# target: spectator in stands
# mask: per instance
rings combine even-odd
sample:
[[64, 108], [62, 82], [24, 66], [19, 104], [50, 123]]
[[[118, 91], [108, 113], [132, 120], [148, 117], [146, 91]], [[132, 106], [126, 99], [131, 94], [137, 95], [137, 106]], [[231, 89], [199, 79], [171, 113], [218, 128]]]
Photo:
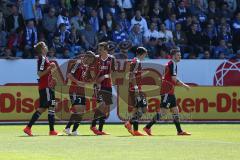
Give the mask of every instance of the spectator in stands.
[[57, 58], [56, 56], [56, 52], [54, 48], [50, 48], [47, 54], [47, 56], [49, 60], [53, 60]]
[[[235, 0], [224, 0], [224, 3], [225, 1], [228, 5], [228, 8], [230, 12], [234, 13], [236, 11], [237, 7], [237, 1]], [[238, 3], [238, 5], [239, 5], [239, 4]]]
[[128, 36], [126, 32], [123, 30], [121, 30], [121, 27], [119, 23], [116, 23], [115, 28], [114, 32], [113, 30], [112, 40], [117, 43], [121, 43], [119, 42], [124, 41], [128, 40]]
[[108, 54], [113, 55], [114, 55], [116, 50], [117, 50], [117, 43], [112, 41], [108, 41], [107, 44], [108, 42]]
[[50, 47], [50, 48], [54, 48], [54, 51], [55, 49], [57, 56], [58, 54], [58, 58], [60, 55], [63, 55], [64, 44], [60, 42], [60, 35], [59, 34], [55, 34], [54, 37], [51, 42]]
[[132, 48], [132, 44], [131, 41], [123, 41], [119, 43], [119, 49], [120, 49], [119, 53], [117, 53], [114, 55], [116, 59], [131, 59], [135, 57], [135, 55], [129, 50]]
[[180, 0], [178, 3], [175, 13], [176, 13], [177, 20], [178, 22], [182, 22], [186, 21], [188, 14], [189, 16], [189, 11], [185, 5], [183, 0]]
[[0, 59], [8, 59], [12, 60], [16, 59], [15, 55], [14, 57], [11, 50], [12, 49], [6, 48], [3, 50], [2, 56], [1, 54]]
[[18, 13], [18, 9], [16, 5], [12, 5], [11, 8], [11, 15], [7, 17], [6, 22], [6, 28], [8, 32], [15, 32], [17, 28], [25, 26], [24, 25], [24, 20], [22, 15]]
[[121, 10], [127, 13], [126, 14], [126, 15], [129, 20], [132, 18], [134, 13], [133, 8], [135, 4], [135, 1], [133, 0], [117, 0], [117, 3]]
[[135, 15], [131, 20], [131, 27], [132, 29], [135, 24], [139, 24], [140, 30], [140, 32], [144, 33], [145, 32], [148, 30], [147, 22], [145, 18], [141, 16], [141, 11], [140, 10], [136, 10]]
[[66, 26], [65, 23], [61, 23], [59, 26], [59, 28], [57, 32], [55, 34], [61, 35], [60, 36], [60, 44], [61, 42], [64, 46], [65, 47], [69, 46], [68, 45], [68, 43], [70, 32], [68, 31]]
[[182, 28], [181, 23], [177, 23], [176, 25], [176, 29], [173, 33], [173, 40], [176, 46], [177, 45], [179, 48], [180, 46], [181, 51], [186, 51], [187, 45], [187, 39], [186, 34], [183, 30], [182, 32]]
[[144, 41], [146, 45], [150, 39], [151, 38], [155, 38], [157, 40], [159, 37], [160, 39], [160, 32], [159, 34], [158, 29], [156, 23], [152, 23], [151, 22], [150, 27], [144, 34]]
[[191, 25], [191, 30], [188, 32], [187, 33], [188, 44], [191, 51], [189, 52], [193, 52], [198, 54], [198, 53], [203, 51], [202, 44], [202, 37], [200, 32], [198, 31], [197, 30], [197, 23], [196, 25], [195, 23]]
[[236, 55], [231, 58], [236, 59], [240, 60], [240, 50], [237, 50]]
[[5, 30], [6, 26], [6, 24], [4, 16], [2, 11], [0, 9], [0, 28], [1, 30]]
[[89, 20], [89, 24], [90, 24], [94, 32], [98, 32], [99, 31], [100, 23], [97, 12], [94, 8], [91, 12], [91, 16]]
[[232, 24], [232, 28], [233, 42], [233, 49], [236, 51], [237, 50], [240, 43], [240, 12], [239, 10], [236, 14]]
[[163, 9], [160, 5], [160, 2], [159, 1], [155, 1], [153, 5], [153, 7], [151, 10], [150, 8], [149, 15], [151, 21], [156, 23], [158, 25], [162, 22], [163, 14]]
[[226, 32], [230, 34], [231, 34], [231, 27], [229, 23], [228, 21], [227, 23], [227, 19], [224, 17], [223, 16], [220, 20], [220, 22], [218, 26], [217, 30], [220, 34], [222, 27], [223, 26], [225, 26]]
[[143, 44], [143, 33], [141, 32], [141, 28], [139, 24], [135, 24], [132, 28], [132, 29], [129, 35], [129, 39], [132, 43], [134, 48], [135, 47], [142, 46]]
[[116, 5], [116, 0], [109, 0], [107, 5], [104, 7], [103, 8], [103, 16], [106, 17], [108, 13], [112, 15], [113, 19], [116, 20], [119, 18], [120, 10], [120, 9], [118, 5]]
[[226, 21], [230, 21], [233, 14], [234, 13], [230, 11], [228, 7], [228, 3], [227, 2], [223, 2], [221, 5], [220, 11], [218, 16], [221, 18], [224, 18], [228, 20]]
[[227, 59], [227, 57], [224, 52], [220, 52], [218, 57], [216, 58], [221, 59]]
[[186, 19], [187, 20], [181, 23], [182, 25], [182, 29], [185, 33], [191, 29], [191, 26], [193, 22], [192, 17], [191, 15], [188, 15]]
[[42, 24], [43, 28], [44, 32], [45, 30], [45, 36], [46, 34], [48, 43], [50, 43], [53, 37], [55, 32], [56, 32], [57, 26], [57, 17], [55, 16], [55, 12], [56, 12], [54, 8], [52, 6], [50, 9], [49, 7], [48, 13], [44, 15]]
[[148, 51], [148, 56], [151, 60], [152, 59], [156, 58], [156, 54], [157, 50], [156, 46], [157, 44], [157, 38], [153, 37], [152, 36], [149, 40], [149, 41], [146, 46], [146, 48]]
[[192, 24], [196, 24], [197, 26], [197, 28], [196, 28], [198, 32], [202, 32], [202, 25], [206, 23], [207, 22], [202, 22], [197, 18], [199, 17], [193, 16], [192, 17]]
[[38, 32], [33, 20], [29, 20], [28, 19], [27, 24], [24, 30], [23, 34], [24, 40], [23, 38], [24, 50], [25, 54], [23, 55], [25, 59], [26, 58], [32, 58], [34, 57], [33, 52], [33, 47], [36, 43], [37, 45], [38, 39]]
[[173, 1], [169, 0], [170, 1], [166, 1], [168, 3], [165, 3], [165, 1], [164, 2], [165, 4], [163, 5], [167, 7], [164, 7], [163, 13], [163, 17], [161, 18], [165, 19], [169, 18], [171, 14], [175, 13], [175, 9], [174, 6]]
[[35, 20], [36, 16], [35, 18], [36, 12], [36, 8], [35, 4], [36, 4], [35, 0], [23, 0], [23, 13], [22, 13], [25, 20]]
[[80, 44], [80, 35], [76, 28], [74, 27], [72, 27], [71, 30], [68, 40], [69, 45], [70, 49], [70, 57], [72, 57], [76, 55], [80, 52], [81, 47]]
[[219, 58], [220, 57], [220, 53], [224, 53], [225, 57], [230, 58], [231, 58], [232, 55], [231, 54], [233, 53], [231, 48], [228, 47], [224, 39], [220, 39], [222, 40], [219, 40], [219, 44], [218, 46], [214, 48], [214, 56], [215, 58]]
[[240, 12], [237, 12], [235, 18], [233, 22], [233, 32], [235, 33], [240, 31]]
[[63, 51], [63, 55], [59, 57], [62, 59], [67, 59], [72, 58], [70, 56], [70, 52], [68, 48], [65, 48]]
[[23, 35], [23, 28], [20, 27], [16, 29], [16, 32], [12, 32], [9, 36], [7, 44], [7, 48], [11, 49], [13, 53], [13, 55], [15, 55], [17, 57], [22, 57], [23, 53], [22, 52], [24, 48], [23, 39], [24, 38]]
[[79, 31], [84, 29], [86, 24], [85, 23], [85, 15], [82, 14], [79, 9], [75, 9], [74, 11], [74, 15], [70, 20], [71, 25], [77, 29]]
[[3, 16], [3, 12], [0, 11], [0, 50], [1, 50], [6, 46], [7, 38], [7, 34], [5, 30], [5, 20]]
[[87, 23], [89, 24], [86, 24], [85, 30], [84, 28], [81, 32], [81, 37], [82, 47], [86, 50], [91, 50], [91, 49], [95, 50], [97, 48], [98, 40], [96, 34], [96, 33], [93, 29], [91, 25], [92, 24]]
[[159, 36], [162, 40], [165, 45], [169, 48], [173, 47], [175, 44], [174, 44], [172, 31], [166, 29], [166, 27], [164, 23], [162, 23], [160, 27]]
[[35, 7], [36, 11], [35, 12], [35, 19], [37, 24], [41, 25], [42, 24], [43, 14], [42, 7], [40, 3], [40, 0], [36, 0]]
[[210, 52], [211, 54], [210, 50], [205, 50], [203, 54], [203, 57], [200, 58], [205, 59], [211, 59], [211, 55]]
[[118, 20], [117, 21], [120, 25], [121, 26], [121, 30], [123, 30], [127, 33], [131, 32], [130, 31], [130, 27], [131, 25], [129, 20], [127, 19], [125, 11], [122, 11]]
[[137, 2], [137, 7], [140, 11], [143, 17], [149, 18], [148, 17], [148, 15], [150, 8], [149, 0], [140, 0], [138, 4]]
[[216, 2], [214, 0], [210, 0], [208, 5], [208, 9], [207, 14], [208, 18], [214, 18], [218, 19], [220, 14], [220, 13], [217, 7], [216, 6]]
[[[76, 9], [80, 11], [82, 15], [83, 15], [87, 16], [88, 14], [86, 5], [86, 1], [85, 0], [77, 0], [77, 4], [75, 8]], [[94, 3], [94, 1], [92, 0], [90, 1]], [[99, 5], [97, 3], [94, 4]], [[88, 2], [90, 0], [87, 1]], [[94, 6], [93, 8], [95, 8]]]
[[103, 19], [102, 24], [105, 24], [106, 28], [107, 26], [107, 31], [111, 33], [112, 34], [113, 33], [113, 29], [114, 29], [116, 25], [116, 21], [114, 20], [112, 15], [110, 14], [112, 13], [106, 13], [106, 17]]
[[217, 39], [220, 40], [220, 39], [224, 39], [227, 45], [227, 46], [231, 47], [232, 45], [232, 34], [231, 36], [230, 32], [227, 31], [227, 26], [223, 24], [220, 26], [220, 31], [219, 31]]
[[217, 39], [217, 33], [215, 27], [210, 23], [209, 22], [206, 26], [206, 27], [202, 34], [202, 39], [203, 45], [207, 46], [205, 47], [209, 46], [211, 47], [212, 45], [216, 45], [217, 41], [216, 43]]
[[69, 17], [69, 11], [63, 8], [60, 15], [58, 16], [57, 21], [57, 27], [61, 26], [59, 25], [63, 23], [64, 23], [66, 27], [67, 30], [70, 30], [71, 27]]
[[99, 42], [103, 42], [106, 41], [104, 42], [112, 40], [111, 33], [110, 34], [107, 30], [107, 28], [105, 24], [103, 24], [102, 23], [101, 28], [98, 34], [97, 33], [97, 37], [99, 41]]
[[168, 53], [169, 52], [167, 47], [164, 42], [163, 44], [163, 41], [165, 41], [161, 38], [160, 37], [157, 41], [156, 50], [156, 55], [153, 57], [156, 59], [169, 59], [170, 57], [168, 54]]
[[201, 1], [199, 0], [194, 0], [192, 5], [190, 7], [190, 14], [195, 16], [203, 23], [207, 20], [207, 16], [206, 16], [205, 12], [207, 8], [203, 7], [203, 3], [201, 6]]
[[176, 24], [177, 22], [176, 15], [177, 14], [173, 13], [168, 17], [170, 18], [167, 18], [164, 22], [167, 30], [171, 30], [172, 32], [175, 31]]
[[9, 6], [8, 8], [9, 4], [9, 1], [7, 0], [0, 0], [0, 10], [3, 14], [4, 18], [8, 17], [11, 13], [9, 11]]

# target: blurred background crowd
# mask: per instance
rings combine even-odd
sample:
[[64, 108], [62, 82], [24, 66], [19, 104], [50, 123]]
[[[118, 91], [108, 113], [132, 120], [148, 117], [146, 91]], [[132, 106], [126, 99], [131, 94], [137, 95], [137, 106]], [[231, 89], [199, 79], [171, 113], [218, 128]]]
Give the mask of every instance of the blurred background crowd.
[[20, 58], [29, 59], [37, 57], [32, 47], [39, 41], [45, 41], [49, 47], [48, 58], [53, 59], [57, 58], [64, 59], [73, 58], [83, 53], [88, 50], [96, 51], [98, 42], [107, 41], [109, 44], [109, 53], [114, 55], [118, 58], [133, 58], [135, 50], [139, 46], [145, 46], [148, 50], [148, 59], [165, 59], [170, 58], [169, 51], [176, 46], [180, 48], [184, 59], [219, 59], [240, 58], [240, 0], [0, 0], [0, 58], [11, 59], [16, 59]]

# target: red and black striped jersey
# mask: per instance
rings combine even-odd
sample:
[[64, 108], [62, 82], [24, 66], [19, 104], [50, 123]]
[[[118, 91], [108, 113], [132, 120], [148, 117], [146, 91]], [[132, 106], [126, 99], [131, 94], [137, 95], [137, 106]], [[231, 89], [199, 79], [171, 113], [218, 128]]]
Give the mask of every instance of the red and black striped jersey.
[[[51, 73], [51, 72], [48, 73], [39, 78], [38, 85], [40, 90], [41, 89], [47, 88], [51, 87], [49, 88], [55, 87], [52, 85], [53, 79]], [[50, 65], [50, 63], [47, 57], [45, 56], [39, 56], [38, 58], [37, 65], [38, 71], [45, 71]]]
[[174, 90], [176, 83], [172, 80], [172, 76], [177, 76], [177, 63], [172, 60], [168, 62], [165, 67], [165, 72], [163, 76], [163, 80], [161, 90], [161, 94], [174, 94]]
[[138, 58], [134, 57], [136, 58], [133, 58], [130, 64], [130, 73], [133, 74], [133, 77], [129, 77], [132, 78], [134, 78], [136, 80], [136, 84], [133, 84], [131, 81], [131, 79], [130, 80], [130, 90], [133, 91], [134, 91], [134, 85], [137, 85], [139, 91], [143, 90], [142, 89], [142, 66], [141, 62]]
[[[75, 63], [72, 67], [70, 71], [70, 72], [73, 76], [73, 77], [79, 81], [84, 82], [88, 82], [89, 80], [87, 79], [87, 75], [89, 71], [88, 67], [84, 65], [79, 61]], [[71, 85], [69, 89], [69, 93], [76, 93], [76, 94], [84, 96], [85, 95], [85, 91], [84, 87], [80, 86], [78, 86], [75, 82], [71, 82]]]
[[[102, 59], [100, 55], [98, 58], [97, 63], [97, 72], [98, 78], [102, 77], [103, 76], [109, 74], [107, 75], [111, 75], [111, 72], [115, 70], [115, 60], [114, 56], [110, 55], [107, 55], [109, 56], [105, 59]], [[112, 81], [110, 76], [109, 78], [105, 78], [101, 83], [101, 87], [110, 88], [112, 87]]]

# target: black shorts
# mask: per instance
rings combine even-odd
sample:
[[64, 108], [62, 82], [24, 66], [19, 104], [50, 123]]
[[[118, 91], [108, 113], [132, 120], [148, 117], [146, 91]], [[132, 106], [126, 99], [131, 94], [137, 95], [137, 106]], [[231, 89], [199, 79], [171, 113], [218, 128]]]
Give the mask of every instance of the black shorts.
[[77, 93], [73, 93], [71, 94], [70, 95], [71, 104], [73, 105], [86, 105], [86, 98], [82, 96], [75, 94]]
[[56, 102], [55, 101], [55, 93], [53, 89], [49, 88], [47, 88], [39, 90], [39, 94], [40, 98], [39, 101], [40, 99], [40, 104], [39, 108], [49, 108], [51, 106], [55, 106]]
[[101, 87], [100, 91], [99, 92], [99, 101], [101, 102], [105, 102], [106, 105], [110, 105], [113, 104], [112, 97], [112, 88]]
[[135, 92], [131, 91], [129, 91], [129, 102], [128, 100], [129, 105], [137, 108], [143, 108], [147, 107], [147, 101], [145, 95], [141, 92], [137, 95], [136, 96]]
[[166, 94], [162, 94], [164, 95], [161, 95], [161, 101], [160, 108], [166, 108], [167, 109], [176, 107], [176, 99], [175, 95]]

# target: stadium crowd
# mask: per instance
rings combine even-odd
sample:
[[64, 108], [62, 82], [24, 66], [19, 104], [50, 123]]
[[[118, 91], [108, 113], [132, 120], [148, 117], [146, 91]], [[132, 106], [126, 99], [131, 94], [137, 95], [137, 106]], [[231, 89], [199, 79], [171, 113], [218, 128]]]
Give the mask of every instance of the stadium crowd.
[[12, 59], [21, 58], [27, 59], [36, 57], [32, 47], [39, 41], [45, 41], [49, 47], [48, 57], [51, 59], [58, 58], [68, 59], [83, 53], [88, 50], [96, 51], [98, 42], [109, 41], [109, 53], [114, 54], [121, 52], [126, 54], [130, 59], [134, 57], [135, 49], [139, 46], [145, 46], [148, 50], [148, 58], [153, 59], [160, 59], [169, 58], [169, 52], [172, 47], [178, 46], [181, 50], [183, 59], [217, 59], [240, 58], [240, 0], [0, 0], [0, 58]]

